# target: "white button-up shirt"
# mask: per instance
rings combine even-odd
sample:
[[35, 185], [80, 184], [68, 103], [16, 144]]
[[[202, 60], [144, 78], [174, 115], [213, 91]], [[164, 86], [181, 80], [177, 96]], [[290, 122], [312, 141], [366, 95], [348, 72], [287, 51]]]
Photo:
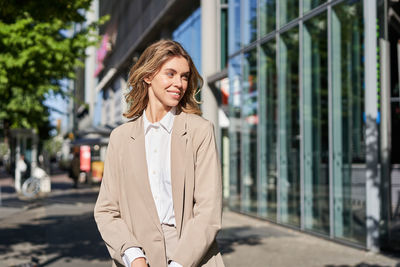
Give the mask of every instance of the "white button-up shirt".
[[[161, 224], [176, 225], [173, 205], [171, 179], [171, 136], [175, 113], [175, 108], [173, 108], [158, 122], [152, 123], [148, 120], [144, 110], [143, 115], [143, 120], [145, 140], [145, 144], [146, 158], [148, 170], [148, 176], [154, 201]], [[145, 257], [141, 249], [135, 247], [125, 250], [123, 259], [126, 266], [129, 267], [133, 260], [140, 257]], [[170, 262], [169, 267], [182, 266], [175, 262]]]
[[151, 190], [161, 224], [175, 225], [175, 217], [173, 207], [171, 179], [171, 136], [175, 113], [175, 111], [171, 109], [159, 122], [151, 123], [147, 118], [145, 112], [143, 114], [143, 122], [145, 134], [145, 145], [148, 174]]

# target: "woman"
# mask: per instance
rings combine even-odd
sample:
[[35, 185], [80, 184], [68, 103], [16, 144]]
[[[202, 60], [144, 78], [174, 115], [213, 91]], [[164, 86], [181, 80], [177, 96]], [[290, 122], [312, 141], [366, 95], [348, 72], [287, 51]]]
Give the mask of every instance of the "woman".
[[187, 52], [176, 42], [169, 40], [161, 40], [148, 47], [130, 71], [128, 83], [131, 90], [126, 99], [129, 106], [128, 110], [124, 115], [132, 120], [115, 129], [111, 134], [105, 162], [104, 174], [94, 214], [99, 230], [113, 259], [113, 266], [124, 265], [128, 267], [148, 266], [152, 267], [201, 266], [224, 266], [215, 239], [217, 232], [221, 229], [222, 193], [219, 161], [212, 124], [199, 116], [201, 113], [195, 98], [197, 88], [202, 85], [202, 79]]

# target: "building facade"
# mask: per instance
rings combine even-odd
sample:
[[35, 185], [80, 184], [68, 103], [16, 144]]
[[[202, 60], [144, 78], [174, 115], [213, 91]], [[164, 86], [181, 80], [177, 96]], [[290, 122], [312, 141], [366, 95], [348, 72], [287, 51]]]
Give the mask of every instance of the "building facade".
[[229, 62], [228, 73], [230, 93], [229, 98], [229, 172], [230, 188], [229, 205], [232, 209], [291, 227], [353, 245], [376, 250], [399, 241], [396, 236], [398, 196], [398, 153], [388, 140], [394, 139], [399, 130], [398, 126], [398, 83], [390, 85], [390, 74], [398, 77], [398, 70], [392, 66], [388, 54], [398, 54], [396, 49], [390, 49], [389, 37], [398, 40], [398, 29], [388, 15], [398, 12], [398, 6], [391, 5], [390, 1], [320, 1], [303, 0], [291, 1], [251, 0], [247, 1], [231, 0], [229, 4]]

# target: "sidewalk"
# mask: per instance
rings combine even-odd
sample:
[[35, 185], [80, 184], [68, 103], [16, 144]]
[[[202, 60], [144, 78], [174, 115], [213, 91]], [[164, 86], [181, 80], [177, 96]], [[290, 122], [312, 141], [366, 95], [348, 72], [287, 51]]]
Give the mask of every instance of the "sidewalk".
[[287, 267], [291, 266], [314, 267], [400, 267], [400, 258], [392, 258], [382, 254], [378, 254], [350, 247], [281, 226], [226, 210], [224, 210], [223, 219], [223, 229], [218, 238], [219, 243], [222, 251], [225, 264], [228, 267], [251, 266], [264, 267]]
[[73, 187], [72, 181], [64, 172], [51, 176], [52, 186], [52, 191], [47, 197], [31, 201], [22, 201], [12, 188], [12, 178], [4, 176], [4, 172], [0, 177], [0, 185], [4, 190], [2, 196], [3, 200], [0, 209], [0, 267], [30, 267], [37, 266], [78, 267], [91, 266], [102, 267], [111, 266], [109, 256], [95, 224], [93, 217], [93, 210], [98, 191], [98, 186], [82, 185], [77, 189]]
[[[39, 266], [58, 267], [69, 266], [74, 267], [92, 266], [103, 267], [110, 266], [109, 256], [101, 239], [93, 219], [93, 207], [97, 197], [98, 187], [86, 186], [76, 189], [72, 189], [72, 181], [64, 174], [52, 176], [52, 193], [48, 198], [33, 202], [21, 201], [11, 189], [12, 185], [12, 179], [0, 176], [0, 184], [4, 190], [2, 195], [4, 204], [0, 208], [0, 267], [19, 266], [23, 263], [31, 262], [35, 260], [39, 261]], [[217, 238], [226, 267], [287, 267], [291, 266], [308, 267], [400, 267], [400, 259], [353, 248], [261, 220], [242, 215], [225, 209], [223, 215], [223, 228]]]

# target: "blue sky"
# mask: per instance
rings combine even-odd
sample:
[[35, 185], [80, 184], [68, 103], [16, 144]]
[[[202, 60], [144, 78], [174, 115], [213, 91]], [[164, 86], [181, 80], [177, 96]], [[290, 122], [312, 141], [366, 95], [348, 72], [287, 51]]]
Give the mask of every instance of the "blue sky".
[[[57, 123], [57, 119], [61, 119], [61, 132], [65, 132], [67, 130], [68, 120], [68, 114], [67, 116], [68, 110], [69, 101], [68, 99], [64, 99], [59, 95], [55, 95], [52, 93], [46, 95], [46, 99], [44, 103], [44, 104], [50, 108], [50, 123], [55, 127]], [[66, 91], [68, 87], [68, 83], [67, 79], [62, 81], [63, 90]]]

